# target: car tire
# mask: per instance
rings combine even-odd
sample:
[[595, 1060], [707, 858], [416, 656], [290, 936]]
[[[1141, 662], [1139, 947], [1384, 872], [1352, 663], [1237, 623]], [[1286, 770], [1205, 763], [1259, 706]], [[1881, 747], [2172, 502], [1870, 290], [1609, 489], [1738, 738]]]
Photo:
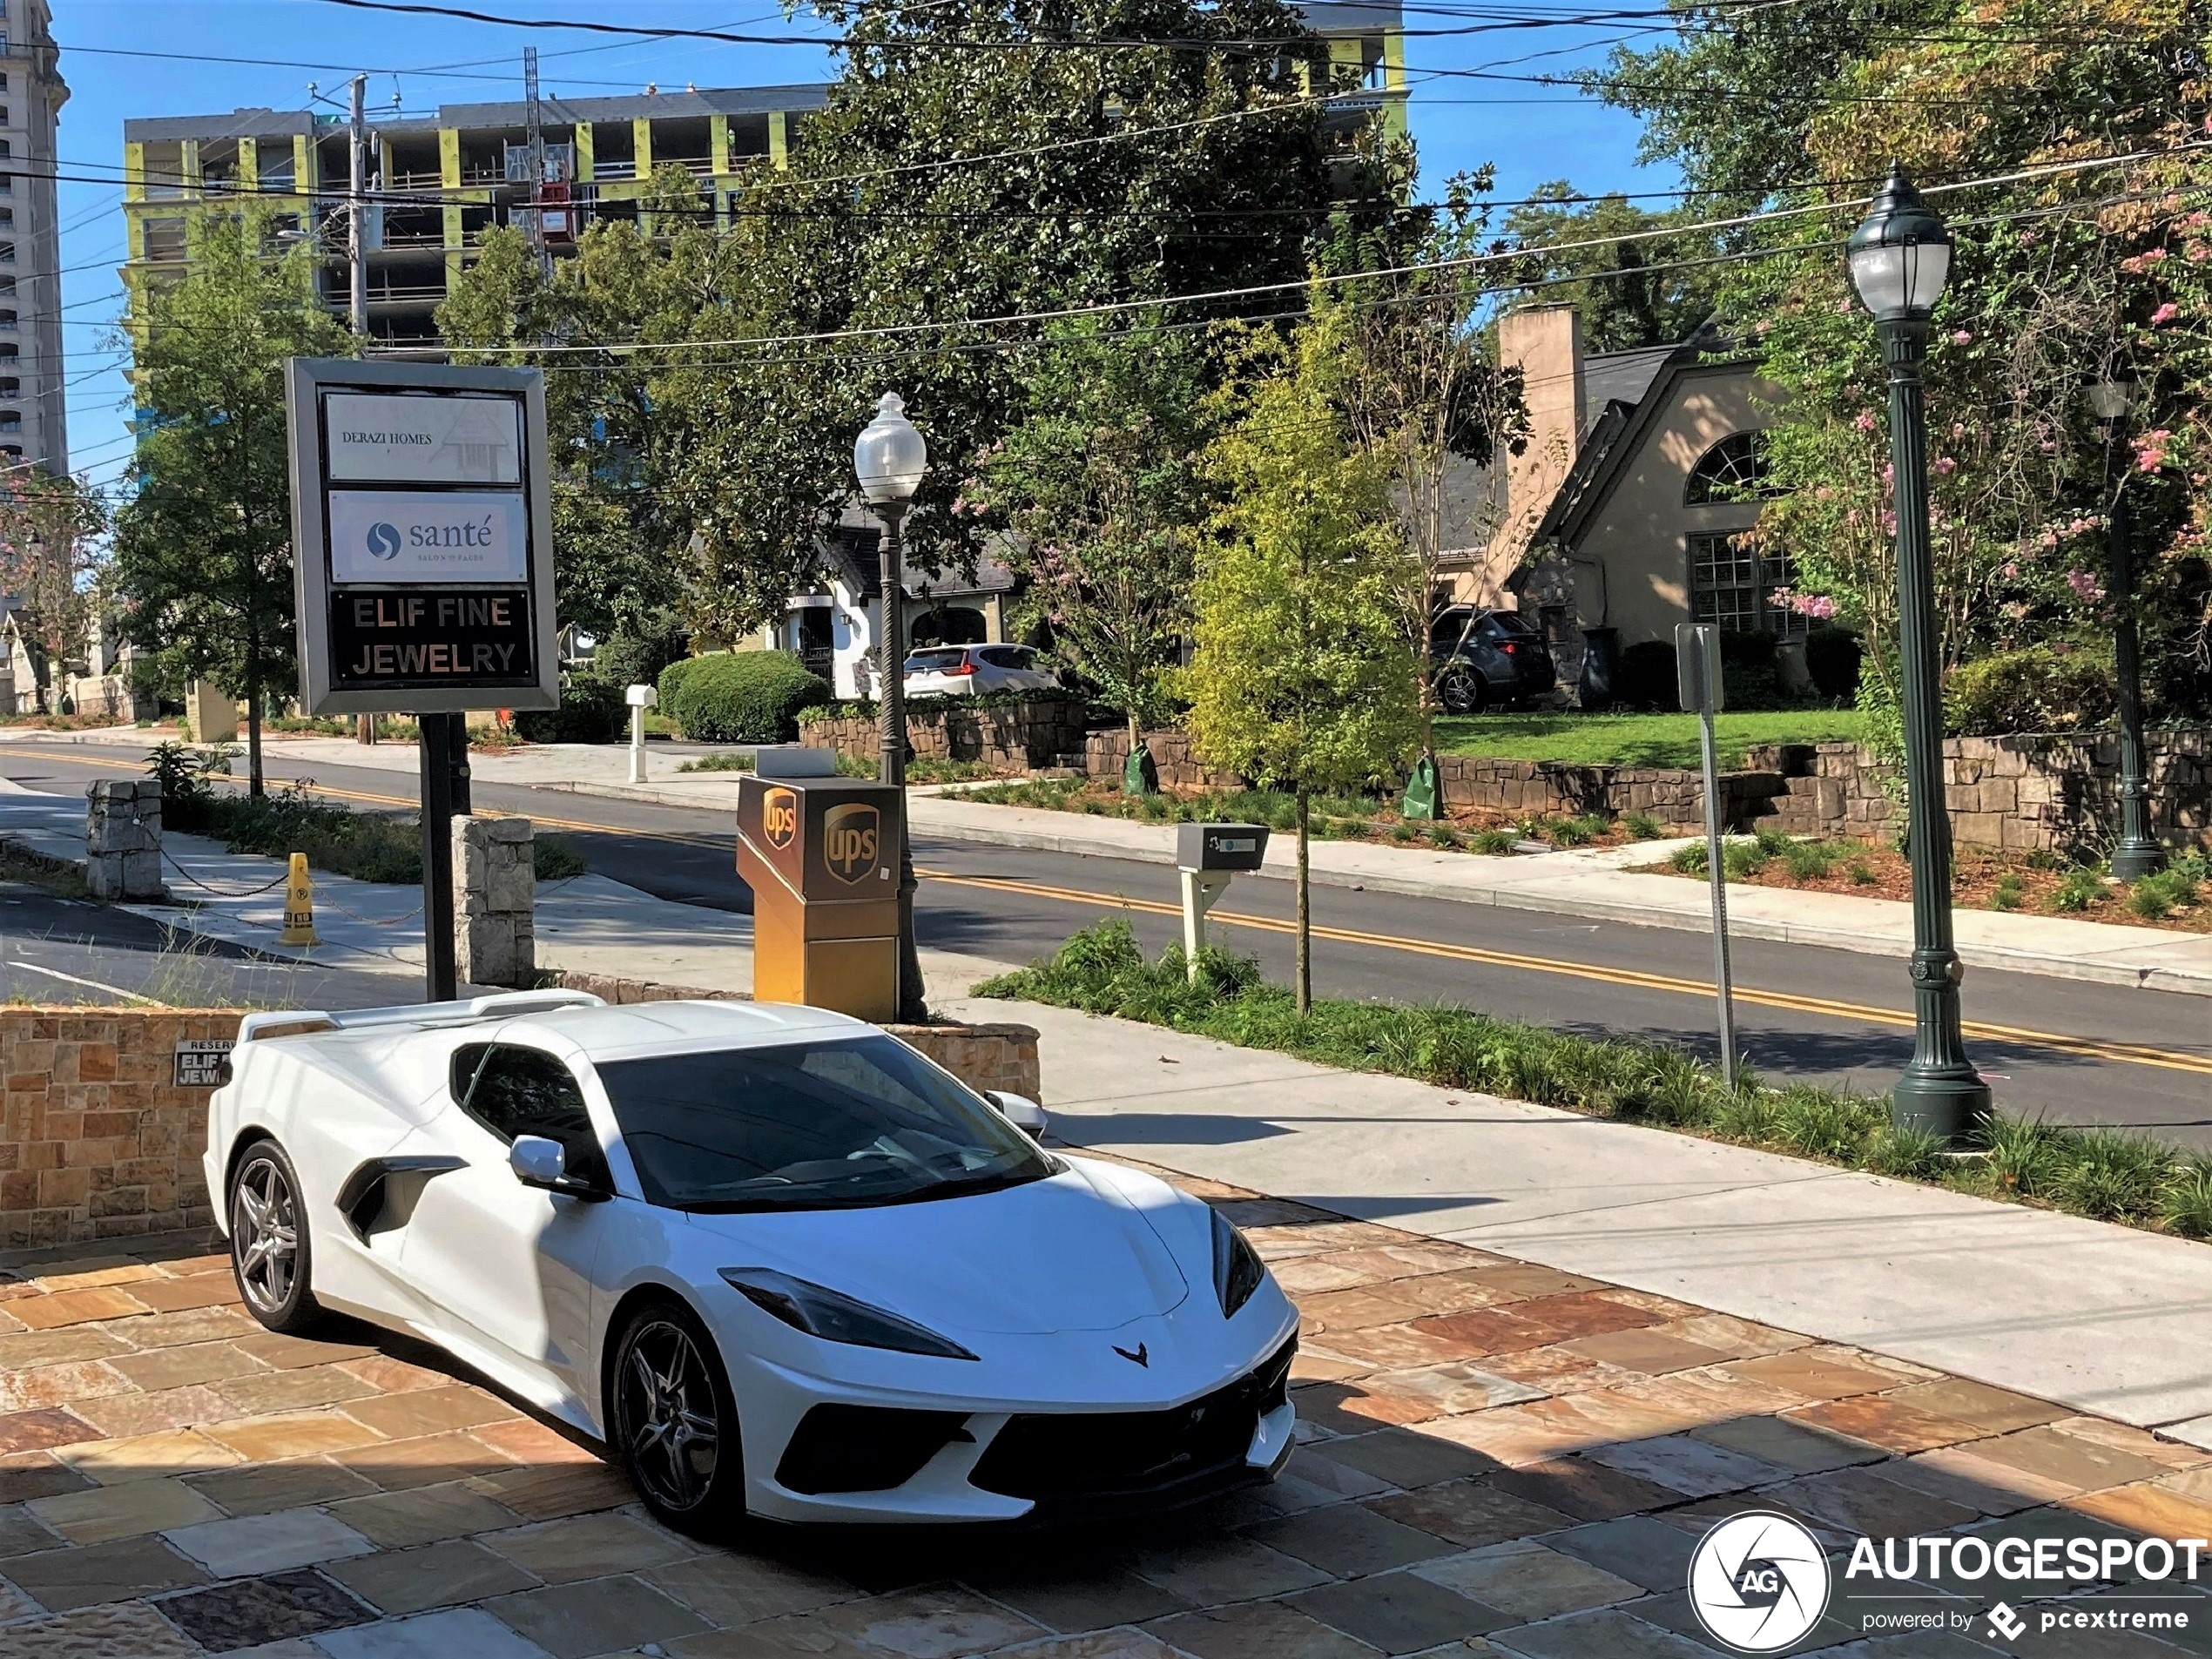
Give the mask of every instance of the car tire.
[[1482, 712], [1487, 701], [1487, 686], [1483, 676], [1476, 670], [1455, 664], [1445, 669], [1436, 681], [1439, 699], [1447, 712], [1454, 715], [1472, 715]]
[[[650, 1302], [632, 1313], [616, 1344], [609, 1393], [610, 1446], [648, 1510], [663, 1524], [695, 1537], [713, 1540], [727, 1535], [744, 1518], [744, 1468], [735, 1399], [716, 1345], [703, 1324], [687, 1305], [670, 1299]], [[700, 1451], [701, 1420], [710, 1408], [711, 1447], [703, 1459]]]
[[283, 1334], [304, 1336], [323, 1322], [326, 1314], [312, 1293], [312, 1244], [300, 1179], [287, 1155], [275, 1140], [265, 1137], [250, 1144], [237, 1161], [226, 1196], [233, 1271], [246, 1309], [264, 1327]]

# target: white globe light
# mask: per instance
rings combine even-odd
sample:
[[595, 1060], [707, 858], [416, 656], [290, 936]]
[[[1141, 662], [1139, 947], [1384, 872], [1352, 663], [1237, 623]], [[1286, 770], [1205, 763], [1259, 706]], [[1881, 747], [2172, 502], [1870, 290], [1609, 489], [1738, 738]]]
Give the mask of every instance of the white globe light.
[[886, 393], [880, 400], [875, 417], [859, 436], [854, 448], [854, 469], [862, 492], [871, 502], [887, 505], [912, 500], [927, 469], [927, 450], [923, 436], [905, 416], [903, 400], [895, 393]]

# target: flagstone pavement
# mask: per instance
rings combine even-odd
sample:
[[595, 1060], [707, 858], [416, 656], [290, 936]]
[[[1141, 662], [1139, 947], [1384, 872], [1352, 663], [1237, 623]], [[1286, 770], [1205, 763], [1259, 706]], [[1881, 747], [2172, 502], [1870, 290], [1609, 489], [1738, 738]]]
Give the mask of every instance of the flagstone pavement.
[[[1684, 1592], [1687, 1560], [1705, 1527], [1750, 1507], [1797, 1515], [1840, 1553], [1863, 1531], [2212, 1537], [2212, 1453], [1988, 1386], [1642, 1293], [1217, 1184], [1174, 1177], [1242, 1224], [1303, 1311], [1296, 1393], [1302, 1444], [1280, 1481], [1179, 1515], [1104, 1530], [1042, 1534], [759, 1533], [718, 1548], [660, 1529], [608, 1465], [420, 1345], [351, 1325], [309, 1341], [263, 1332], [238, 1305], [226, 1261], [206, 1236], [0, 1258], [0, 1659], [170, 1659], [233, 1653], [265, 1659], [581, 1659], [597, 1655], [935, 1659], [995, 1653], [1039, 1659], [1359, 1659], [1378, 1654], [1497, 1654], [1518, 1659], [1689, 1659], [1710, 1654]], [[1825, 1620], [1794, 1652], [1871, 1659], [2212, 1655], [2212, 1599], [2194, 1595], [2188, 1633], [2052, 1635], [1925, 1635], [1861, 1637], [1867, 1612], [1944, 1606], [1977, 1615], [1995, 1599], [1987, 1587], [1933, 1582], [1848, 1600], [1841, 1581]], [[2131, 1586], [2106, 1581], [2070, 1588], [2084, 1602], [2116, 1605]]]

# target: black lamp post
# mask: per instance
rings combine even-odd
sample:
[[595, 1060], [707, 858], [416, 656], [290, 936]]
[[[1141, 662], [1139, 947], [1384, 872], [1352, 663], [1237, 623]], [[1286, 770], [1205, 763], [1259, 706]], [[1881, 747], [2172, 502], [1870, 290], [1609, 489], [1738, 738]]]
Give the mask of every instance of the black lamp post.
[[2111, 497], [2108, 530], [2111, 595], [2114, 608], [2114, 659], [2119, 735], [2119, 793], [2121, 833], [2109, 861], [2112, 876], [2128, 882], [2155, 873], [2164, 862], [2164, 853], [2150, 829], [2146, 756], [2143, 735], [2139, 637], [2126, 498], [2125, 426], [2134, 389], [2133, 381], [2117, 374], [2108, 374], [2087, 386], [2085, 398], [2102, 429], [2106, 451], [2107, 481]]
[[903, 401], [894, 393], [880, 397], [876, 415], [855, 442], [854, 466], [860, 489], [884, 527], [880, 542], [880, 620], [878, 654], [881, 781], [899, 787], [901, 835], [898, 899], [900, 936], [898, 1011], [900, 1021], [920, 1022], [927, 1013], [914, 923], [916, 883], [907, 825], [905, 787], [906, 732], [903, 705], [904, 637], [901, 530], [903, 522], [927, 467], [927, 446], [921, 434], [905, 416]]
[[1848, 242], [1851, 280], [1874, 319], [1888, 371], [1904, 727], [1914, 937], [1910, 972], [1915, 999], [1915, 1053], [1890, 1097], [1892, 1123], [1962, 1142], [1990, 1117], [1991, 1093], [1965, 1053], [1958, 988], [1962, 974], [1952, 930], [1951, 838], [1943, 771], [1940, 689], [1926, 483], [1925, 418], [1922, 374], [1931, 314], [1948, 276], [1952, 243], [1940, 219], [1925, 206], [1901, 170], [1896, 166]]

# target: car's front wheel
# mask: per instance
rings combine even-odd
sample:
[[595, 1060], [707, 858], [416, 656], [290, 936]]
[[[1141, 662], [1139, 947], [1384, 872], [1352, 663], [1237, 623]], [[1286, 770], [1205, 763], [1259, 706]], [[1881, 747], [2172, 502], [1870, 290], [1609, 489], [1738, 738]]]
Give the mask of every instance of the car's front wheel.
[[1481, 712], [1487, 699], [1487, 689], [1483, 675], [1465, 664], [1454, 664], [1445, 669], [1436, 682], [1439, 699], [1447, 711], [1455, 715], [1470, 715]]
[[275, 1140], [264, 1138], [249, 1146], [236, 1165], [228, 1201], [232, 1262], [241, 1297], [251, 1315], [267, 1329], [287, 1334], [305, 1334], [321, 1320], [322, 1311], [311, 1291], [311, 1242], [298, 1177], [287, 1154]]
[[612, 1398], [612, 1445], [647, 1508], [664, 1524], [694, 1535], [711, 1538], [730, 1527], [744, 1514], [742, 1454], [734, 1398], [713, 1339], [691, 1310], [671, 1300], [651, 1303], [633, 1314], [616, 1345]]

